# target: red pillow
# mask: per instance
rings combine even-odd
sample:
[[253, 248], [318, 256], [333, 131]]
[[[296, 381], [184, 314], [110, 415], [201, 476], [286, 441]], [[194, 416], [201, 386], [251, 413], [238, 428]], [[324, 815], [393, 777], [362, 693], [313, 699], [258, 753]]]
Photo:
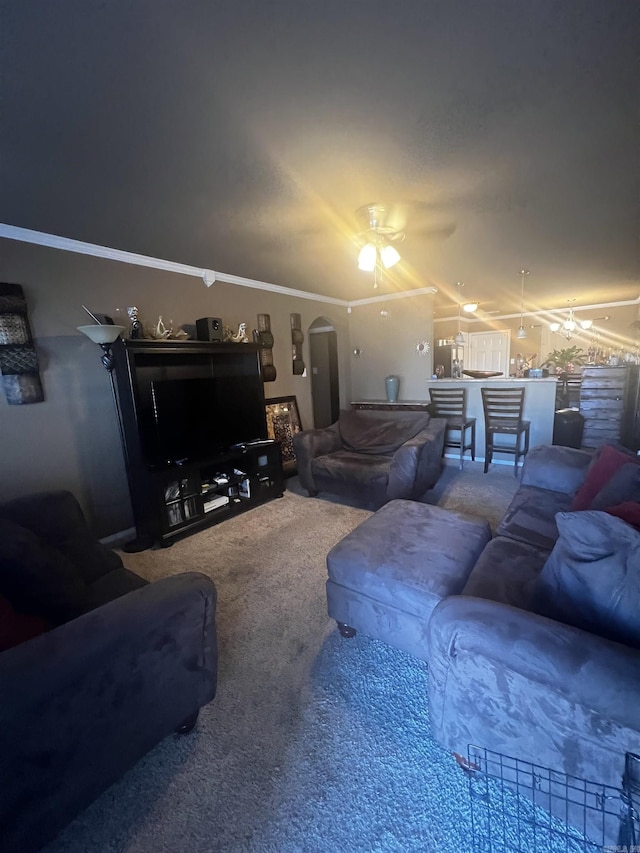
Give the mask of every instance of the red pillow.
[[50, 626], [43, 618], [33, 615], [20, 613], [15, 610], [7, 599], [0, 596], [0, 651], [4, 651], [43, 633], [48, 630]]
[[577, 511], [589, 509], [593, 500], [598, 493], [618, 470], [625, 464], [635, 461], [635, 457], [618, 450], [610, 445], [604, 445], [597, 459], [589, 468], [585, 480], [573, 498], [571, 505], [571, 511]]
[[604, 509], [607, 513], [622, 519], [636, 529], [640, 531], [640, 503], [632, 501], [626, 501], [614, 506]]

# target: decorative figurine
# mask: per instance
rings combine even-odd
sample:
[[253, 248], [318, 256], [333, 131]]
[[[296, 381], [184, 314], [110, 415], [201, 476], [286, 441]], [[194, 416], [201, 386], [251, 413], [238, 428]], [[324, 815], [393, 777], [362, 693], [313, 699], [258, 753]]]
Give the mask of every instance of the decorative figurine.
[[155, 328], [155, 332], [154, 337], [157, 339], [166, 339], [172, 336], [172, 329], [170, 328], [167, 329], [162, 319], [162, 317], [160, 314], [158, 322]]
[[228, 341], [238, 343], [250, 343], [246, 331], [246, 323], [243, 322], [239, 324], [237, 333], [233, 333], [232, 329], [228, 326], [224, 326], [224, 335], [223, 337], [224, 341]]
[[135, 306], [127, 307], [127, 313], [130, 320], [130, 325], [129, 338], [135, 340], [144, 338], [144, 332], [142, 323], [139, 318], [139, 309]]

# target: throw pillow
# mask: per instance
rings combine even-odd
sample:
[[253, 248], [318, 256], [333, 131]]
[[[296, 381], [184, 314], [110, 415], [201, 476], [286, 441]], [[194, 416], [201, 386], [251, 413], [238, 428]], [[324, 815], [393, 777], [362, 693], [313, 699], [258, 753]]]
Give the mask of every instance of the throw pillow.
[[559, 537], [536, 582], [533, 599], [533, 609], [543, 615], [633, 647], [640, 648], [640, 533], [624, 521], [604, 512], [590, 510], [556, 514]]
[[0, 651], [4, 651], [43, 633], [48, 630], [49, 624], [41, 617], [17, 612], [12, 606], [8, 599], [0, 596]]
[[89, 590], [73, 564], [58, 550], [48, 545], [32, 532], [7, 519], [0, 518], [0, 593], [6, 597], [17, 610], [39, 616], [47, 620], [53, 625], [58, 625], [75, 618], [93, 607]]
[[634, 457], [629, 453], [607, 444], [602, 447], [600, 452], [589, 467], [585, 480], [572, 500], [571, 509], [576, 511], [589, 509], [594, 498], [620, 468], [631, 461]]
[[605, 511], [609, 514], [620, 518], [635, 528], [636, 530], [640, 531], [640, 503], [633, 501], [626, 501], [617, 505], [606, 508]]
[[635, 462], [627, 462], [621, 466], [611, 478], [595, 496], [589, 508], [596, 510], [605, 510], [611, 506], [630, 501], [635, 502], [640, 501], [640, 465]]

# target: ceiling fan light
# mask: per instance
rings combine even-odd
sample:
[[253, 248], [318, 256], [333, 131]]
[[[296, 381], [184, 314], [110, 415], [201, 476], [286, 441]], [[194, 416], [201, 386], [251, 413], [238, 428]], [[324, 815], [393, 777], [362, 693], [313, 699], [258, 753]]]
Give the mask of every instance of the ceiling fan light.
[[372, 243], [367, 243], [360, 251], [358, 258], [358, 268], [369, 272], [374, 271], [376, 264], [376, 246]]
[[382, 247], [380, 254], [384, 268], [389, 268], [396, 264], [400, 259], [400, 255], [394, 247], [390, 245], [386, 245]]
[[464, 311], [468, 313], [472, 313], [476, 311], [478, 307], [478, 303], [476, 302], [467, 302], [469, 303], [465, 303], [462, 307]]

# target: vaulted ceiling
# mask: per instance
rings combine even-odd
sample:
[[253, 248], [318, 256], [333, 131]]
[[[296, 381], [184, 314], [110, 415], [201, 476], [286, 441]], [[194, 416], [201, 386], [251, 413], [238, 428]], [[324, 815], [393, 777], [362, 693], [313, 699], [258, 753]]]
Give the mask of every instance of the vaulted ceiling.
[[639, 4], [625, 0], [537, 0], [527, 3], [516, 0], [323, 0], [260, 0], [110, 3], [91, 0], [3, 4], [1, 55], [3, 90], [0, 204], [1, 222], [346, 299], [373, 296], [372, 276], [356, 269], [360, 239], [355, 210], [370, 201], [394, 205], [406, 227], [401, 262], [384, 276], [377, 293], [435, 285], [441, 314], [457, 302], [456, 281], [465, 281], [465, 296], [480, 300], [485, 310], [520, 310], [520, 268], [527, 268], [526, 303], [529, 308], [561, 307], [574, 296], [577, 305], [637, 298], [640, 291]]

